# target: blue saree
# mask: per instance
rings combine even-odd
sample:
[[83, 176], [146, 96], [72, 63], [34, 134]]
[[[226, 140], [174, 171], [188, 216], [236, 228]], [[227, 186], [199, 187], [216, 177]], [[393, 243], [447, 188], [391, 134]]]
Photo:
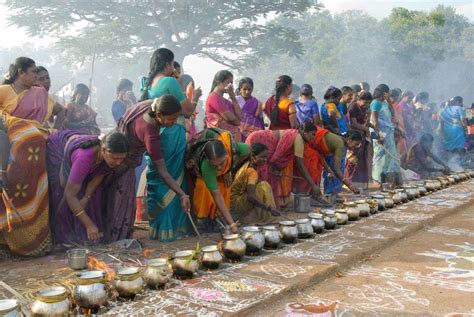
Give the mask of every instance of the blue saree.
[[465, 115], [463, 107], [457, 106], [448, 106], [440, 111], [439, 116], [443, 123], [443, 128], [441, 132], [443, 137], [443, 146], [445, 150], [450, 151], [457, 149], [464, 149], [465, 145], [465, 132], [461, 122], [464, 119]]
[[[147, 177], [147, 211], [150, 218], [150, 239], [159, 240], [165, 242], [173, 241], [181, 237], [190, 236], [192, 233], [192, 228], [187, 215], [181, 207], [179, 197], [164, 182], [156, 170], [150, 157], [145, 153], [145, 158], [148, 166]], [[181, 125], [176, 124], [169, 128], [161, 128], [160, 134], [161, 140], [161, 149], [165, 164], [171, 177], [180, 184], [182, 189], [186, 192], [186, 185], [184, 169], [184, 164], [186, 145], [186, 139], [185, 128]]]

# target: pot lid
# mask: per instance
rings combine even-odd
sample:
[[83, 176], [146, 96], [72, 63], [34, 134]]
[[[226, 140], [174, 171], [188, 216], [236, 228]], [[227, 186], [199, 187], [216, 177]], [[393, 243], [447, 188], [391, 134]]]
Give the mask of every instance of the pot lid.
[[0, 302], [0, 313], [6, 313], [11, 311], [19, 307], [18, 302], [16, 299], [1, 299]]

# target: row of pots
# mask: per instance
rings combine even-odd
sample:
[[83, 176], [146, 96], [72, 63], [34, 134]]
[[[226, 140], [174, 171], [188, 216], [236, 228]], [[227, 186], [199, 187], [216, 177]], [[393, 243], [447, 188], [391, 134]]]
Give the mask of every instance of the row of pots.
[[[220, 245], [202, 247], [199, 259], [194, 257], [194, 252], [190, 250], [176, 252], [171, 260], [163, 258], [148, 261], [147, 266], [143, 273], [137, 268], [131, 267], [120, 269], [112, 283], [121, 298], [132, 298], [144, 291], [145, 284], [152, 288], [163, 287], [171, 280], [173, 273], [179, 277], [192, 277], [201, 265], [208, 269], [216, 269], [225, 257], [232, 261], [239, 261], [245, 254], [252, 255], [259, 254], [262, 248], [277, 249], [281, 241], [285, 243], [294, 243], [299, 239], [310, 238], [314, 233], [319, 234], [325, 229], [329, 230], [334, 229], [339, 225], [343, 225], [386, 209], [456, 183], [474, 177], [474, 171], [454, 173], [450, 175], [427, 180], [422, 184], [415, 184], [406, 186], [390, 191], [384, 191], [370, 195], [368, 199], [344, 203], [344, 208], [338, 209], [326, 209], [318, 213], [309, 213], [307, 219], [298, 219], [294, 221], [281, 221], [278, 226], [269, 226], [259, 227], [251, 226], [243, 228], [241, 235], [236, 234], [224, 235]], [[73, 302], [78, 306], [84, 309], [97, 310], [108, 301], [109, 294], [104, 271], [87, 271], [79, 274], [72, 298], [64, 287], [54, 287], [40, 290], [36, 295], [36, 299], [30, 308], [34, 315], [45, 315], [68, 316]], [[15, 316], [20, 309], [15, 299], [0, 300], [0, 314], [8, 316]]]

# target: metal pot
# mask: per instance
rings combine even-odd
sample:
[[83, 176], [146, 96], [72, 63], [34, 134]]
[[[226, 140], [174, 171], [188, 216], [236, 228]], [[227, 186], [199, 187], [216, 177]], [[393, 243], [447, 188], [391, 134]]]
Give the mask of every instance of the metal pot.
[[172, 275], [172, 271], [170, 267], [170, 264], [166, 258], [155, 258], [157, 259], [152, 259], [148, 261], [147, 266], [143, 274], [143, 278], [145, 282], [150, 288], [155, 289], [161, 288], [165, 286], [171, 279]]
[[330, 230], [335, 228], [337, 224], [337, 217], [334, 210], [326, 210], [324, 214], [323, 219], [325, 223], [325, 229], [326, 229]]
[[371, 214], [375, 214], [379, 211], [378, 210], [379, 205], [377, 200], [375, 199], [367, 199], [367, 204], [368, 202], [370, 208], [370, 212]]
[[210, 269], [217, 269], [222, 262], [223, 261], [223, 257], [220, 252], [217, 245], [212, 245], [210, 246], [202, 247], [199, 261], [205, 268]]
[[408, 202], [408, 196], [405, 190], [406, 189], [400, 188], [399, 188], [395, 190], [398, 194], [399, 193], [401, 200], [401, 202]]
[[71, 250], [67, 250], [67, 254], [69, 267], [75, 270], [79, 270], [83, 269], [87, 267], [88, 256], [87, 256], [89, 252], [87, 249], [69, 249]]
[[244, 241], [246, 245], [246, 254], [251, 255], [258, 255], [263, 248], [265, 243], [265, 239], [263, 234], [259, 228], [255, 226], [246, 226], [248, 227], [243, 227], [242, 231], [241, 236]]
[[264, 226], [262, 229], [263, 234], [265, 239], [265, 242], [264, 247], [270, 249], [274, 249], [278, 248], [279, 245], [281, 240], [281, 234], [277, 227], [275, 226]]
[[415, 187], [411, 186], [404, 186], [405, 191], [406, 190], [408, 197], [409, 200], [412, 200], [416, 198], [417, 194], [417, 189], [416, 191]]
[[474, 169], [473, 171], [472, 169], [468, 171], [469, 174], [471, 178], [474, 178]]
[[[437, 180], [440, 181], [441, 185], [442, 188], [446, 188], [449, 184], [449, 182], [446, 177], [437, 177]], [[463, 176], [461, 176], [461, 179], [464, 180]]]
[[386, 197], [390, 197], [393, 200], [394, 204], [398, 204], [402, 202], [402, 197], [400, 193], [394, 190], [391, 191], [383, 192], [386, 196]]
[[350, 221], [355, 221], [359, 219], [360, 212], [357, 204], [353, 202], [345, 202], [344, 205], [348, 215]]
[[383, 195], [375, 194], [370, 196], [371, 198], [376, 200], [378, 205], [378, 211], [382, 211], [386, 209], [385, 198]]
[[98, 309], [106, 303], [108, 299], [108, 293], [107, 288], [105, 282], [105, 272], [101, 271], [87, 271], [81, 273], [77, 275], [77, 281], [74, 290], [74, 300], [77, 305], [82, 308], [91, 309]]
[[113, 284], [118, 293], [120, 297], [125, 298], [133, 298], [137, 295], [143, 292], [144, 282], [140, 272], [139, 268], [135, 267], [127, 267], [129, 268], [124, 268], [118, 271]]
[[303, 239], [305, 239], [311, 237], [314, 232], [313, 233], [313, 228], [311, 224], [309, 219], [296, 219], [295, 222], [297, 227], [298, 233], [298, 238]]
[[368, 217], [370, 214], [370, 207], [366, 200], [358, 200], [354, 202], [356, 203], [359, 210], [359, 216], [362, 217]]
[[280, 224], [280, 231], [282, 239], [283, 242], [288, 243], [295, 243], [298, 235], [298, 230], [294, 221], [282, 221], [278, 224]]
[[68, 316], [71, 308], [71, 302], [69, 299], [67, 290], [63, 287], [52, 287], [43, 289], [42, 289], [36, 293], [35, 297], [35, 301], [31, 304], [31, 311], [33, 314], [33, 316]]
[[450, 185], [454, 185], [456, 183], [456, 179], [452, 176], [448, 176], [447, 179]]
[[348, 217], [347, 210], [345, 209], [337, 209], [336, 208], [335, 213], [337, 220], [337, 224], [340, 225], [345, 225], [347, 224], [349, 220], [349, 215]]
[[240, 261], [241, 258], [245, 255], [246, 249], [246, 245], [244, 241], [242, 240], [238, 234], [230, 234], [228, 235], [224, 235], [223, 238], [222, 251], [224, 256], [230, 260], [233, 261]]
[[318, 213], [309, 213], [308, 216], [313, 229], [314, 233], [319, 234], [320, 234], [323, 232], [325, 224], [323, 219], [323, 215]]
[[462, 181], [461, 180], [461, 179], [460, 175], [456, 174], [451, 174], [450, 176], [454, 178], [456, 182]]
[[294, 199], [294, 211], [298, 213], [307, 213], [311, 211], [312, 210], [311, 205], [311, 197], [310, 195], [302, 194], [295, 194]]
[[15, 299], [1, 299], [0, 302], [0, 316], [9, 317], [14, 317], [21, 316], [21, 310], [17, 300]]
[[196, 273], [199, 267], [199, 263], [197, 259], [193, 258], [194, 254], [195, 255], [193, 250], [185, 250], [183, 251], [179, 251], [174, 254], [171, 261], [173, 272], [178, 278], [185, 279], [192, 278], [194, 273]]
[[436, 188], [435, 183], [431, 180], [425, 180], [424, 183], [424, 185], [427, 190], [427, 191], [432, 192], [436, 190]]
[[420, 194], [420, 196], [425, 196], [427, 193], [428, 192], [426, 188], [423, 184], [419, 184], [418, 186], [418, 190]]

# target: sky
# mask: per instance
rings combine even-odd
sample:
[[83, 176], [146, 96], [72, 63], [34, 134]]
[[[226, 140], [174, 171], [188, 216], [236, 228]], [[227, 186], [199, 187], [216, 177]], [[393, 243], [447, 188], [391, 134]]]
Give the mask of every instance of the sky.
[[[401, 0], [320, 0], [331, 13], [340, 13], [344, 11], [356, 9], [364, 11], [373, 16], [380, 19], [389, 15], [392, 8], [397, 7], [403, 7], [413, 10], [429, 10], [440, 4], [452, 6], [456, 9], [457, 13], [465, 15], [469, 20], [474, 22], [474, 0], [445, 0], [441, 1], [425, 0], [413, 0], [411, 1]], [[202, 58], [195, 56], [189, 56], [184, 61], [184, 68], [186, 72], [192, 75], [197, 83], [202, 86], [204, 91], [208, 91], [212, 78], [216, 72], [224, 67], [208, 59]], [[24, 30], [8, 25], [7, 16], [7, 9], [0, 0], [0, 30], [2, 30], [0, 36], [0, 48], [20, 45], [27, 41], [32, 41], [25, 33]], [[49, 39], [33, 39], [34, 43], [43, 44], [48, 43]]]

